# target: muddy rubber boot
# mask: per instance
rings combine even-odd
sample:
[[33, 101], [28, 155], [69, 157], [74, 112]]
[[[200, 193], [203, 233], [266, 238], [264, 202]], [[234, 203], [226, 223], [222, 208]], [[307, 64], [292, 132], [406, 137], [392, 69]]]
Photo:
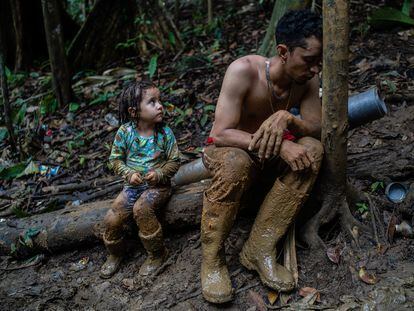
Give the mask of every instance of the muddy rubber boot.
[[109, 253], [109, 255], [104, 263], [101, 268], [100, 273], [100, 278], [109, 278], [113, 276], [119, 269], [121, 261], [122, 261], [125, 248], [123, 238], [116, 240], [111, 241], [107, 240], [104, 235], [103, 240], [105, 245]]
[[230, 231], [237, 213], [239, 203], [217, 203], [209, 201], [204, 194], [202, 219], [201, 224], [202, 261], [201, 270], [202, 293], [206, 300], [213, 303], [224, 303], [232, 300], [233, 290], [228, 270], [226, 264], [224, 250], [224, 243]]
[[168, 251], [164, 244], [163, 234], [161, 225], [155, 233], [154, 233], [145, 237], [140, 231], [139, 236], [142, 243], [148, 254], [147, 258], [142, 265], [139, 270], [139, 274], [144, 276], [149, 275], [155, 272], [164, 262], [168, 256]]
[[257, 271], [262, 282], [267, 286], [277, 291], [291, 291], [295, 285], [293, 276], [291, 272], [281, 265], [277, 263], [276, 249], [276, 245], [280, 238], [284, 235], [294, 219], [303, 203], [308, 198], [306, 194], [290, 188], [279, 180], [277, 180], [267, 195], [257, 215], [248, 239], [244, 245], [240, 257], [240, 261], [247, 269]]

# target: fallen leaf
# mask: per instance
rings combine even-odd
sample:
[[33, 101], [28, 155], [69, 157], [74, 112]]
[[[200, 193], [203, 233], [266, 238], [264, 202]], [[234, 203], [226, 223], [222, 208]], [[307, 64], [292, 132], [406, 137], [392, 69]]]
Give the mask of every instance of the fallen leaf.
[[315, 294], [315, 299], [317, 302], [321, 302], [320, 298], [320, 294], [317, 290], [317, 289], [310, 287], [304, 287], [299, 290], [299, 295], [303, 297], [307, 297], [308, 295]]
[[84, 265], [88, 264], [89, 260], [89, 257], [84, 257], [78, 262], [83, 265]]
[[359, 277], [364, 283], [372, 285], [376, 283], [377, 283], [377, 278], [374, 276], [376, 275], [368, 274], [366, 271], [364, 267], [361, 267], [359, 271]]
[[213, 102], [213, 99], [212, 99], [207, 96], [202, 96], [204, 95], [200, 96], [201, 100], [202, 100], [207, 103], [210, 104], [214, 103]]
[[356, 64], [356, 66], [359, 70], [360, 73], [363, 73], [371, 68], [371, 64], [368, 62], [366, 58], [365, 58], [360, 61], [360, 62]]
[[130, 278], [126, 278], [122, 280], [122, 283], [123, 287], [124, 287], [129, 290], [133, 290], [134, 288], [134, 280]]
[[326, 253], [330, 261], [331, 261], [336, 264], [339, 264], [340, 260], [341, 253], [339, 247], [331, 247], [333, 248], [328, 248]]
[[288, 304], [288, 303], [291, 299], [292, 298], [291, 295], [290, 295], [286, 293], [281, 293], [280, 296], [281, 305], [285, 305]]
[[387, 231], [386, 234], [389, 242], [392, 243], [394, 239], [395, 231], [395, 225], [396, 225], [398, 220], [397, 219], [393, 214], [390, 219], [387, 227]]
[[254, 291], [250, 290], [249, 290], [248, 294], [248, 298], [251, 303], [255, 305], [258, 311], [266, 311], [267, 309], [266, 305], [261, 295]]
[[382, 244], [378, 244], [380, 245], [377, 245], [376, 249], [379, 254], [384, 255], [388, 249], [388, 247]]
[[268, 300], [271, 305], [273, 305], [276, 301], [278, 297], [278, 292], [273, 291], [269, 291], [268, 294]]

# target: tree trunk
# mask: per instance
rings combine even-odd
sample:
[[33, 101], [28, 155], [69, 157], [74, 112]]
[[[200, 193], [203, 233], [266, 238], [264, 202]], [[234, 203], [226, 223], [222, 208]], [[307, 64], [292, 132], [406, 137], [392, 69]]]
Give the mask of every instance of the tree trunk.
[[208, 24], [211, 24], [213, 19], [213, 0], [207, 0], [207, 4], [208, 18], [207, 20]]
[[3, 51], [1, 37], [0, 39], [0, 82], [2, 94], [3, 103], [4, 111], [4, 118], [5, 122], [9, 135], [11, 147], [13, 152], [17, 152], [17, 146], [16, 141], [14, 135], [13, 127], [11, 119], [11, 111], [10, 107], [8, 91], [7, 78], [5, 73], [5, 69]]
[[127, 54], [128, 50], [118, 48], [116, 44], [122, 43], [135, 36], [136, 28], [134, 21], [137, 10], [136, 2], [132, 0], [122, 0], [118, 1], [106, 0], [97, 0], [82, 27], [70, 45], [68, 52], [68, 58], [75, 71], [88, 68], [103, 68], [107, 66], [112, 62], [122, 59]]
[[323, 73], [322, 124], [322, 140], [325, 150], [325, 157], [321, 172], [322, 206], [318, 213], [311, 218], [305, 226], [303, 238], [312, 249], [324, 250], [326, 246], [318, 234], [320, 226], [329, 222], [336, 216], [340, 217], [342, 228], [351, 233], [354, 226], [362, 226], [354, 218], [349, 210], [346, 194], [347, 141], [348, 119], [347, 105], [348, 91], [348, 51], [349, 19], [348, 15], [349, 7], [348, 0], [341, 0], [335, 1], [323, 0]]
[[275, 48], [275, 28], [277, 24], [280, 19], [288, 10], [297, 9], [302, 9], [310, 6], [311, 2], [310, 0], [277, 0], [274, 5], [270, 22], [268, 27], [266, 33], [265, 37], [258, 51], [258, 55], [269, 56], [274, 56], [276, 51]]
[[[177, 49], [181, 49], [185, 46], [181, 38], [181, 35], [176, 25], [170, 15], [170, 14], [166, 8], [163, 1], [157, 0], [157, 5], [159, 9], [162, 14], [158, 16], [160, 16], [160, 22], [165, 19], [164, 23], [168, 25], [174, 35], [175, 36]], [[165, 31], [165, 36], [169, 37], [168, 36], [168, 31]]]
[[14, 69], [15, 71], [22, 70], [23, 66], [23, 57], [24, 53], [23, 38], [23, 23], [22, 19], [21, 0], [13, 0], [15, 1], [10, 1], [13, 20], [13, 24], [15, 35], [16, 45], [15, 58]]
[[[61, 250], [65, 250], [100, 241], [103, 230], [103, 219], [113, 200], [106, 200], [82, 205], [72, 209], [66, 209], [7, 222], [0, 223], [0, 255], [11, 254], [18, 257], [26, 257], [36, 253], [47, 252], [53, 253]], [[162, 221], [165, 227], [177, 230], [200, 225], [203, 191], [210, 181], [206, 181], [175, 188], [172, 197], [163, 210]]]
[[[47, 59], [48, 54], [45, 34], [44, 23], [42, 16], [42, 9], [41, 0], [22, 1], [22, 0], [4, 0], [0, 2], [0, 33], [3, 43], [5, 63], [8, 68], [14, 68], [15, 71], [24, 70], [28, 70], [35, 60], [42, 62]], [[79, 27], [71, 18], [64, 9], [64, 0], [59, 0], [58, 5], [63, 27], [63, 34], [66, 41], [71, 41], [78, 31]]]
[[70, 103], [72, 95], [71, 84], [71, 77], [64, 46], [61, 21], [57, 0], [42, 0], [42, 4], [44, 23], [49, 57], [53, 80], [54, 92], [60, 107], [66, 106]]

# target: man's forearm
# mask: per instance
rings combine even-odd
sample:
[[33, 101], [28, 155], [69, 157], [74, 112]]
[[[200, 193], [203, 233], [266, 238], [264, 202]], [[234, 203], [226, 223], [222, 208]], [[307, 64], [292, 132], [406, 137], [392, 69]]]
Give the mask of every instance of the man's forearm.
[[247, 150], [249, 145], [252, 138], [252, 134], [249, 133], [241, 130], [235, 129], [225, 129], [227, 130], [222, 130], [219, 134], [213, 135], [215, 134], [212, 134], [213, 142], [216, 146], [223, 147], [236, 147]]
[[295, 136], [302, 137], [308, 136], [313, 137], [317, 139], [320, 139], [321, 133], [321, 125], [314, 122], [309, 121], [300, 119], [301, 118], [294, 117], [288, 127], [288, 128]]

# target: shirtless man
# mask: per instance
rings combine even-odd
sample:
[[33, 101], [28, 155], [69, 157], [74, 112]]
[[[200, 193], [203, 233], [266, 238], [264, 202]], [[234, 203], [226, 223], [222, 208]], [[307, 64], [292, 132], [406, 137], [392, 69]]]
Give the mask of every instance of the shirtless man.
[[[276, 28], [277, 56], [267, 59], [261, 56], [251, 55], [240, 58], [229, 66], [225, 75], [217, 105], [214, 124], [209, 137], [210, 144], [205, 148], [204, 163], [213, 175], [212, 184], [204, 193], [201, 230], [202, 254], [201, 278], [203, 295], [209, 302], [222, 303], [231, 300], [233, 291], [224, 255], [224, 243], [230, 231], [239, 208], [242, 195], [254, 181], [270, 173], [273, 177], [272, 185], [259, 210], [249, 236], [240, 254], [240, 261], [247, 269], [257, 271], [264, 284], [277, 291], [291, 291], [294, 287], [294, 279], [290, 272], [276, 262], [276, 244], [286, 232], [310, 192], [319, 170], [323, 154], [323, 147], [319, 140], [321, 128], [321, 105], [319, 95], [319, 76], [322, 52], [322, 22], [319, 16], [306, 10], [289, 12], [282, 17]], [[294, 106], [299, 106], [301, 117], [296, 117], [288, 111]]]

